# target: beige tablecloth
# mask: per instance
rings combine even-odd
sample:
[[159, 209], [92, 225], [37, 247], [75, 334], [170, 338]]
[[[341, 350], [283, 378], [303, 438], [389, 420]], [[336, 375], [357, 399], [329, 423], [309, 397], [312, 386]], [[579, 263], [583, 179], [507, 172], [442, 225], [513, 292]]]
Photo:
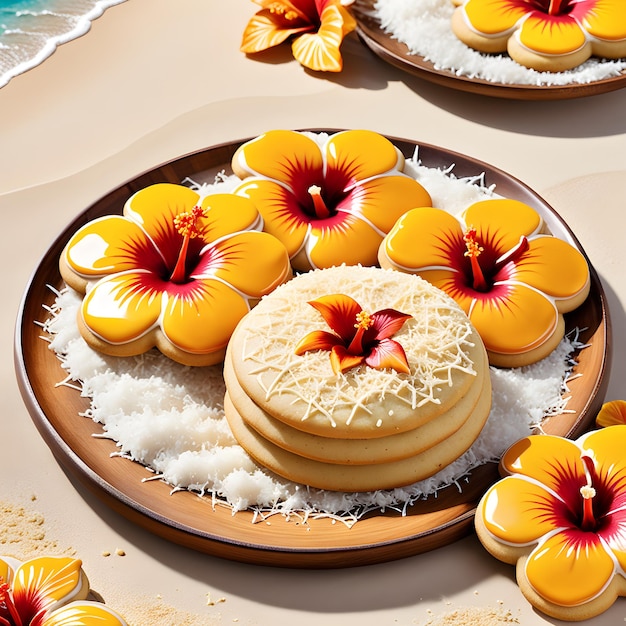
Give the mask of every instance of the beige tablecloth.
[[[125, 180], [170, 159], [218, 143], [251, 136], [273, 128], [363, 128], [433, 144], [481, 159], [515, 176], [544, 196], [572, 227], [600, 275], [609, 301], [613, 321], [614, 357], [607, 399], [625, 397], [626, 351], [626, 281], [623, 258], [626, 193], [626, 91], [558, 102], [519, 102], [461, 93], [431, 84], [392, 68], [373, 55], [352, 35], [343, 45], [344, 71], [336, 75], [315, 75], [302, 69], [285, 47], [251, 60], [238, 51], [242, 30], [257, 6], [248, 0], [130, 0], [106, 11], [87, 35], [60, 47], [49, 60], [0, 88], [0, 215], [6, 220], [0, 252], [6, 272], [2, 314], [0, 443], [3, 477], [0, 483], [0, 499], [8, 511], [23, 505], [36, 519], [23, 527], [22, 542], [29, 540], [28, 529], [37, 525], [51, 546], [72, 551], [83, 560], [93, 588], [135, 626], [163, 624], [320, 624], [403, 625], [424, 624], [463, 606], [505, 608], [525, 626], [557, 623], [536, 613], [518, 591], [512, 567], [493, 560], [472, 536], [433, 552], [385, 564], [334, 571], [280, 570], [225, 561], [179, 547], [145, 532], [113, 512], [62, 471], [35, 428], [19, 394], [13, 369], [13, 327], [23, 290], [38, 261], [58, 232], [89, 204]], [[624, 621], [626, 601], [620, 601], [593, 624], [615, 625]], [[20, 548], [4, 544], [0, 552]]]

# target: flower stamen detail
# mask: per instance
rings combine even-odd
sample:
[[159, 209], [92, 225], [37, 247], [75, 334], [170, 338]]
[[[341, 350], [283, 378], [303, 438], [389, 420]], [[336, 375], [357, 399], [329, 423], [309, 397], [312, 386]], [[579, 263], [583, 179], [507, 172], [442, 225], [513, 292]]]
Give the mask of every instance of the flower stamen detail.
[[464, 233], [463, 238], [466, 245], [466, 250], [464, 256], [469, 258], [471, 265], [473, 280], [473, 288], [478, 291], [487, 291], [488, 287], [483, 273], [479, 263], [478, 258], [485, 249], [476, 241], [476, 229], [473, 227], [469, 227]]
[[170, 281], [176, 283], [183, 283], [186, 279], [186, 261], [189, 243], [190, 240], [199, 236], [200, 230], [198, 227], [198, 222], [200, 218], [205, 217], [205, 211], [200, 206], [196, 206], [190, 211], [184, 212], [179, 214], [174, 217], [174, 225], [177, 231], [183, 238], [183, 240], [176, 265], [170, 277]]
[[273, 2], [269, 7], [270, 13], [283, 16], [288, 21], [294, 20], [299, 16], [296, 12], [288, 9], [285, 5], [280, 2]]
[[330, 217], [331, 213], [323, 199], [321, 193], [321, 187], [317, 185], [311, 185], [307, 190], [311, 197], [313, 202], [313, 206], [315, 217], [321, 219], [325, 218]]
[[592, 474], [594, 470], [593, 460], [589, 456], [583, 455], [582, 458], [585, 468], [586, 484], [580, 488], [580, 493], [583, 499], [583, 516], [581, 524], [581, 530], [586, 531], [593, 531], [596, 527], [597, 522], [594, 515], [593, 508], [593, 500], [597, 494], [593, 484]]
[[[15, 626], [22, 626], [22, 620], [15, 606], [9, 585], [0, 578], [0, 602], [0, 606], [4, 606], [8, 612], [14, 625]], [[11, 623], [0, 618], [0, 623], [9, 625]]]

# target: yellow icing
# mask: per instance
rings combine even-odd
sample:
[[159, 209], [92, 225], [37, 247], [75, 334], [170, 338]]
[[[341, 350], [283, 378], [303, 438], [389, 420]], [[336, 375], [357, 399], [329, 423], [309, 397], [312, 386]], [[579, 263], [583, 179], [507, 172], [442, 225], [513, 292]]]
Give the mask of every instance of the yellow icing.
[[[555, 334], [563, 330], [562, 313], [577, 307], [588, 293], [590, 278], [588, 265], [582, 253], [568, 243], [546, 234], [542, 217], [531, 207], [518, 201], [503, 199], [479, 201], [467, 207], [460, 219], [434, 207], [422, 207], [409, 211], [400, 218], [385, 238], [381, 250], [381, 262], [402, 271], [418, 274], [453, 297], [470, 318], [490, 352], [506, 355], [526, 354], [554, 339]], [[476, 282], [476, 275], [468, 260], [469, 252], [465, 238], [470, 229], [475, 230], [474, 259], [482, 273], [484, 283]]]
[[339, 0], [328, 0], [322, 3], [310, 3], [309, 8], [316, 10], [316, 15], [311, 15], [309, 11], [303, 11], [296, 2], [288, 0], [256, 0], [263, 7], [249, 21], [244, 31], [240, 50], [246, 53], [256, 53], [290, 40], [294, 57], [304, 66], [315, 71], [331, 71], [336, 72], [342, 70], [342, 60], [339, 49], [344, 36], [356, 28], [356, 21]]
[[69, 285], [80, 291], [87, 291], [80, 312], [85, 338], [97, 337], [99, 350], [132, 344], [123, 354], [141, 353], [155, 345], [177, 360], [187, 361], [185, 354], [206, 356], [208, 365], [223, 350], [236, 324], [263, 295], [267, 294], [291, 275], [287, 252], [282, 244], [270, 234], [254, 230], [262, 227], [263, 221], [253, 204], [246, 198], [230, 194], [218, 194], [201, 197], [193, 190], [179, 185], [157, 184], [143, 189], [132, 196], [126, 203], [123, 216], [107, 216], [90, 222], [73, 235], [61, 257], [61, 271]]
[[242, 145], [232, 158], [233, 171], [244, 181], [232, 192], [251, 200], [263, 217], [265, 230], [280, 239], [287, 249], [294, 268], [300, 270], [330, 267], [344, 263], [370, 265], [376, 264], [378, 248], [383, 237], [404, 212], [416, 206], [427, 206], [431, 204], [430, 196], [418, 182], [403, 173], [404, 157], [388, 139], [372, 131], [354, 130], [340, 132], [318, 142], [309, 135], [293, 131], [273, 130]]
[[[614, 530], [624, 523], [624, 514], [619, 505], [623, 500], [626, 481], [626, 463], [623, 452], [626, 436], [626, 425], [619, 425], [589, 433], [576, 441], [545, 435], [530, 436], [517, 442], [503, 455], [500, 468], [505, 477], [493, 485], [481, 499], [478, 512], [488, 535], [480, 535], [483, 542], [499, 558], [513, 563], [519, 558], [526, 557], [524, 567], [517, 572], [544, 600], [561, 607], [576, 607], [591, 601], [599, 596], [617, 573], [615, 559], [623, 569], [626, 555], [620, 533]], [[586, 528], [582, 511], [587, 505], [592, 524]]]
[[73, 626], [127, 626], [126, 622], [114, 611], [99, 602], [85, 600], [88, 596], [90, 591], [87, 578], [82, 569], [82, 563], [78, 558], [43, 556], [34, 558], [22, 563], [14, 559], [0, 558], [0, 583], [2, 587], [2, 600], [4, 614], [10, 617], [11, 623], [17, 622], [27, 624], [37, 615], [36, 623], [45, 626], [61, 626], [69, 624]]
[[543, 57], [545, 63], [555, 63], [553, 71], [566, 70], [581, 64], [593, 54], [609, 58], [619, 58], [626, 53], [626, 4], [621, 0], [581, 0], [576, 3], [545, 0], [525, 3], [513, 0], [465, 0], [457, 10], [461, 20], [453, 19], [453, 29], [457, 36], [468, 45], [484, 52], [509, 52], [513, 59], [526, 66], [541, 69], [551, 69], [549, 65], [539, 64], [538, 58]]

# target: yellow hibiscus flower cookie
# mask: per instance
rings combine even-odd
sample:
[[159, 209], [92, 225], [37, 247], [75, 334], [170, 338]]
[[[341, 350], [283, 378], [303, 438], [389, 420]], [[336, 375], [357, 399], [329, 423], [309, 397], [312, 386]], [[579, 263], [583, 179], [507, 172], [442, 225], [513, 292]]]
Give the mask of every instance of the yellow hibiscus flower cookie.
[[458, 217], [438, 208], [423, 207], [407, 212], [396, 224], [381, 244], [379, 258], [381, 266], [419, 275], [452, 296], [470, 318], [485, 344], [491, 365], [507, 367], [524, 366], [540, 360], [552, 352], [563, 338], [565, 330], [564, 313], [574, 310], [584, 302], [590, 290], [590, 270], [584, 255], [569, 243], [549, 234], [542, 218], [533, 208], [521, 202], [508, 199], [493, 199], [475, 202]]
[[512, 59], [526, 67], [541, 71], [556, 72], [569, 70], [585, 62], [592, 56], [615, 59], [626, 56], [626, 3], [621, 0], [537, 0], [530, 2], [523, 0], [452, 0], [458, 6], [452, 16], [452, 29], [459, 39], [472, 48], [485, 53], [495, 53], [508, 52]]
[[230, 194], [219, 194], [202, 197], [191, 188], [162, 182], [137, 191], [126, 203], [123, 215], [110, 215], [88, 222], [72, 236], [60, 257], [60, 272], [67, 285], [85, 294], [78, 316], [78, 324], [82, 337], [96, 350], [116, 356], [134, 356], [155, 347], [172, 359], [186, 365], [202, 366], [215, 364], [223, 360], [227, 343], [237, 323], [262, 297], [292, 276], [286, 249], [274, 236], [260, 231], [262, 220], [250, 200]]

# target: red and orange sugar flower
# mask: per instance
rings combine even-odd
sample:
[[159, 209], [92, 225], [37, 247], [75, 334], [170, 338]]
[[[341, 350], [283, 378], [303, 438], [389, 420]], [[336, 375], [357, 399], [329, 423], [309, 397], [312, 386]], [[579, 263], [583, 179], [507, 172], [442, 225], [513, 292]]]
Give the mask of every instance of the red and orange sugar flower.
[[265, 230], [278, 238], [286, 246], [294, 269], [301, 271], [344, 264], [376, 265], [377, 251], [384, 236], [403, 213], [416, 206], [431, 205], [430, 195], [417, 181], [403, 172], [405, 160], [401, 152], [385, 137], [369, 130], [348, 130], [325, 136], [287, 130], [272, 130], [242, 145], [232, 158], [232, 171], [244, 181], [232, 192], [252, 201], [263, 217]]
[[340, 72], [343, 66], [340, 47], [345, 36], [356, 28], [356, 22], [345, 7], [354, 0], [253, 0], [263, 8], [251, 18], [244, 31], [240, 50], [245, 53], [258, 53], [291, 39], [293, 56], [303, 66], [315, 71]]
[[78, 324], [84, 338], [93, 347], [105, 353], [124, 356], [142, 353], [155, 346], [172, 359], [188, 365], [208, 365], [220, 362], [235, 325], [259, 299], [292, 275], [285, 247], [274, 237], [261, 231], [263, 220], [249, 200], [230, 194], [218, 194], [202, 197], [195, 191], [181, 185], [162, 183], [141, 189], [127, 201], [122, 215], [110, 215], [89, 222], [72, 236], [60, 258], [61, 274], [68, 285], [85, 295], [80, 310]]
[[66, 557], [46, 557], [35, 558], [21, 563], [15, 559], [7, 557], [0, 558], [0, 626], [127, 626], [125, 620], [113, 610], [100, 602], [86, 600], [90, 592], [89, 585], [80, 560]]
[[453, 14], [452, 26], [455, 33], [462, 41], [471, 47], [486, 53], [508, 52], [512, 58], [521, 64], [538, 70], [561, 71], [573, 68], [583, 63], [593, 55], [600, 57], [615, 59], [626, 56], [626, 4], [621, 0], [455, 0], [455, 4], [460, 5]]
[[491, 364], [509, 367], [528, 364], [546, 357], [563, 338], [565, 327], [563, 313], [578, 307], [586, 299], [590, 286], [590, 273], [586, 259], [580, 251], [569, 243], [546, 233], [542, 218], [533, 208], [521, 202], [507, 199], [491, 199], [473, 203], [460, 218], [438, 208], [424, 207], [413, 209], [401, 217], [380, 246], [379, 259], [382, 266], [419, 275], [450, 295], [467, 314], [484, 342]]
[[517, 565], [517, 578], [522, 592], [533, 605], [549, 615], [572, 621], [592, 617], [606, 610], [618, 596], [625, 594], [626, 548], [626, 424], [589, 432], [576, 441], [549, 435], [533, 435], [518, 441], [503, 456], [500, 466], [504, 477], [486, 492], [477, 508], [476, 525], [479, 538], [488, 551], [501, 560]]
[[351, 297], [343, 294], [331, 294], [309, 302], [321, 315], [333, 332], [322, 330], [313, 331], [302, 338], [294, 351], [298, 356], [313, 350], [329, 350], [332, 370], [337, 374], [363, 364], [378, 369], [391, 368], [399, 372], [408, 373], [409, 367], [404, 349], [401, 344], [391, 338], [411, 316], [389, 308], [369, 314]]

